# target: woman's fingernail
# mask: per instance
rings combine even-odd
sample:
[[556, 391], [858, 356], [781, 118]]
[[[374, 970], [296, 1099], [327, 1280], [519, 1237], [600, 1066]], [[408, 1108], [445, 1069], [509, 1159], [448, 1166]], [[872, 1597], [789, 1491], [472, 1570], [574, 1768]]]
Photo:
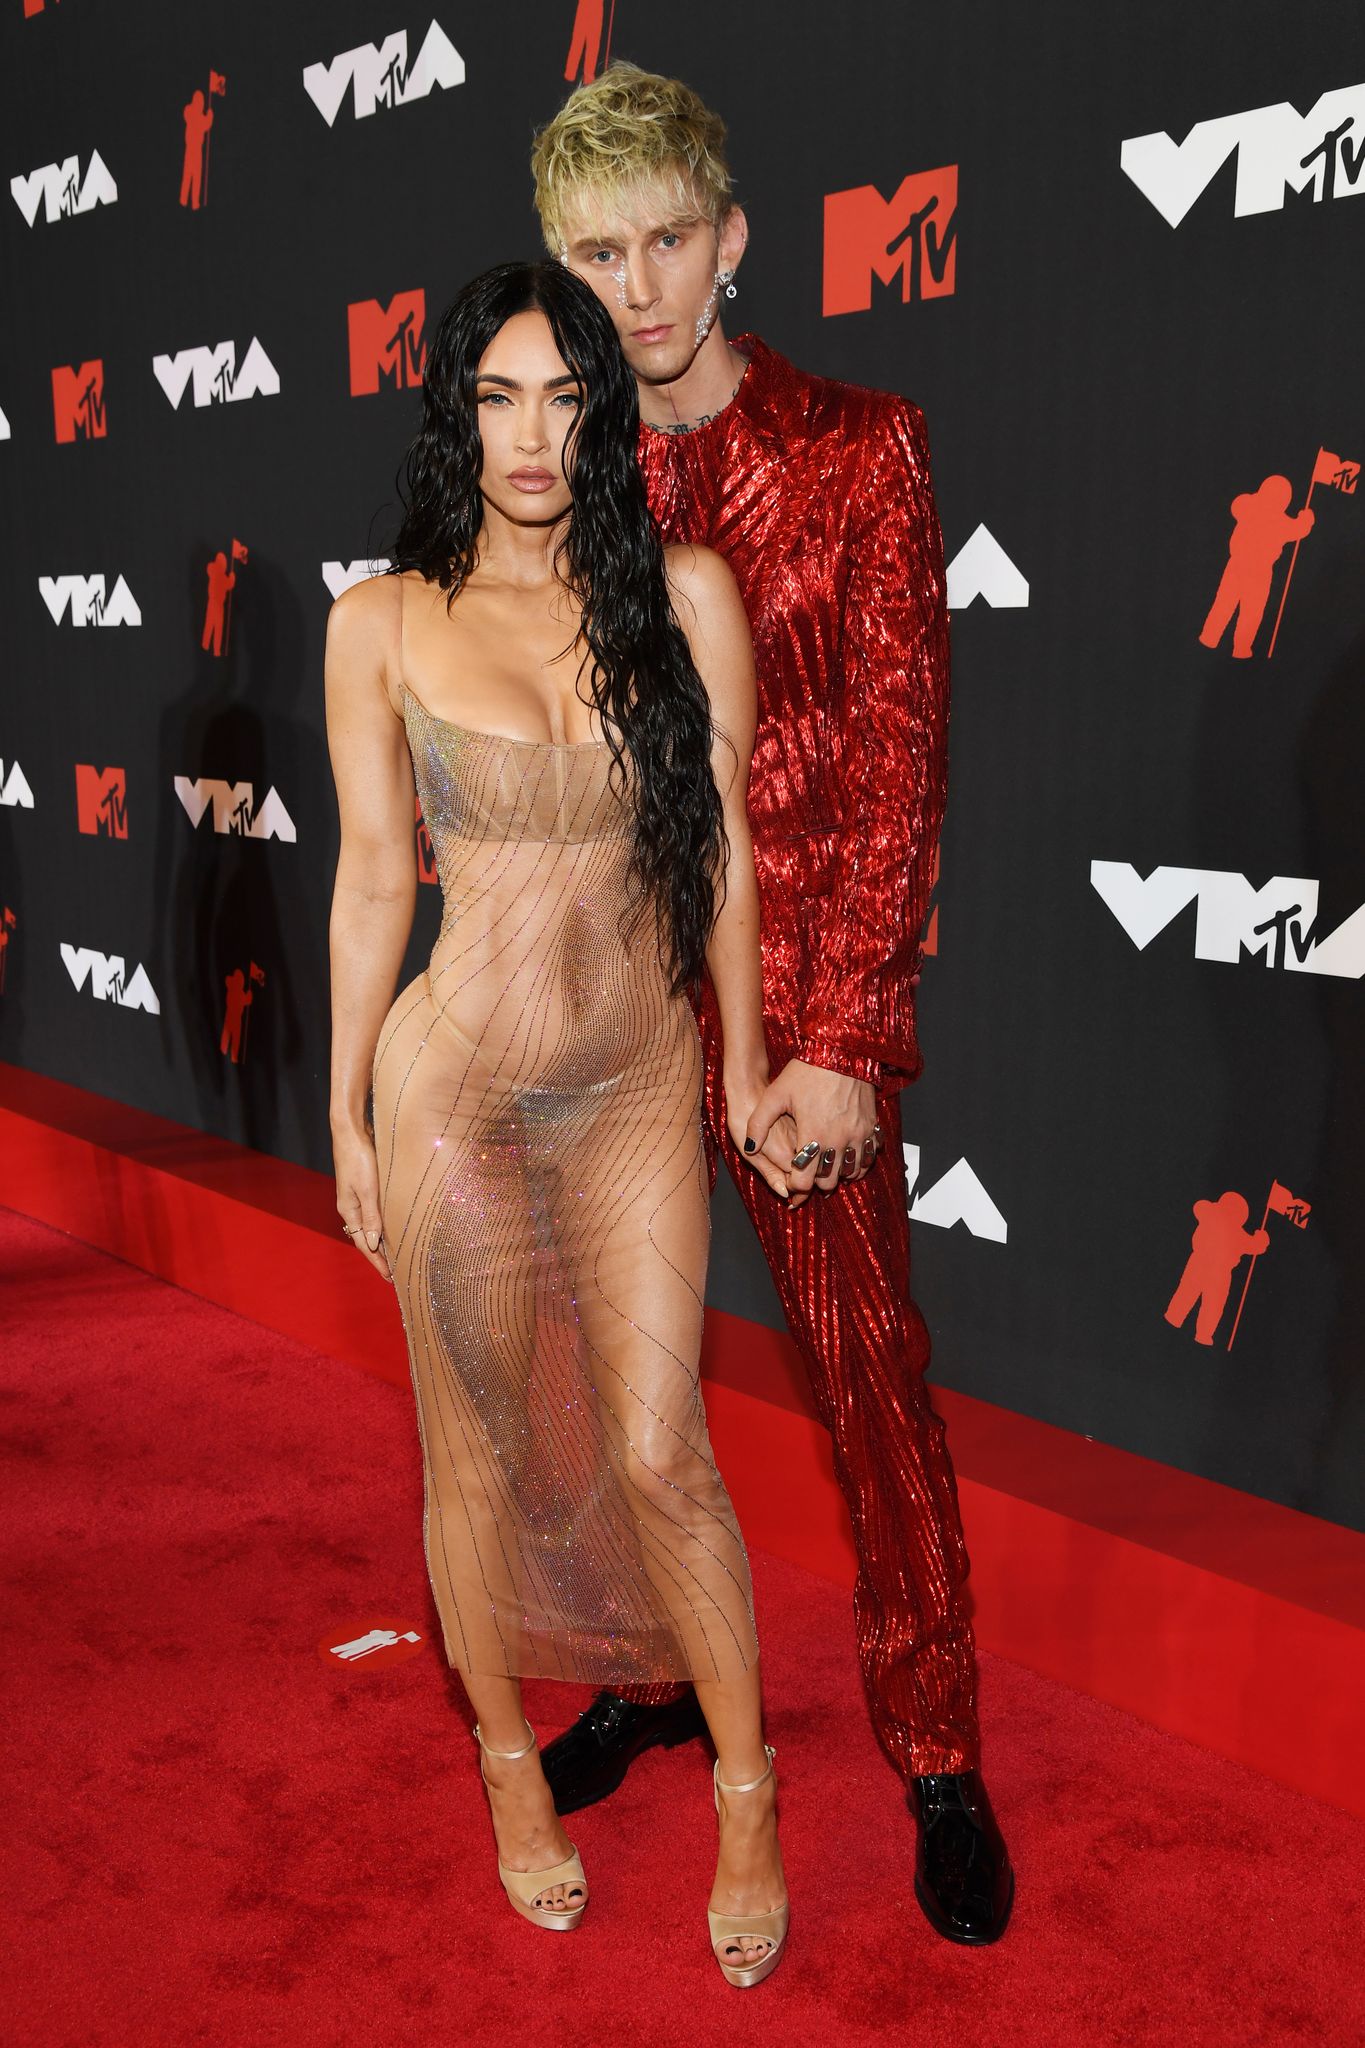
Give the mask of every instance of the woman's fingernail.
[[744, 1150], [746, 1153], [753, 1153], [757, 1148], [756, 1142], [751, 1138], [746, 1137], [744, 1141]]

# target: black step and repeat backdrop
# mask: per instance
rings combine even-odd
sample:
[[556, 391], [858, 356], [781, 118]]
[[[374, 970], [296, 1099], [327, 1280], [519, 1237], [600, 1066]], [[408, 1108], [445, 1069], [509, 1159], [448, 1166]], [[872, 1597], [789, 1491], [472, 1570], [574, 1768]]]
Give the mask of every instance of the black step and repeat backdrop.
[[[537, 251], [526, 156], [533, 129], [608, 51], [687, 77], [726, 115], [753, 234], [735, 314], [806, 367], [906, 393], [927, 411], [948, 557], [955, 669], [952, 788], [922, 994], [928, 1071], [905, 1105], [919, 1282], [946, 1384], [1353, 1526], [1365, 1526], [1362, 980], [1365, 976], [1365, 400], [1365, 52], [1350, 8], [1262, 0], [905, 4], [892, 0], [497, 0], [241, 0], [238, 5], [2, 0], [5, 177], [0, 405], [4, 694], [0, 709], [0, 1057], [321, 1169], [326, 1167], [326, 928], [335, 828], [319, 692], [327, 605], [381, 553], [392, 530], [394, 472], [416, 414], [425, 336], [454, 287], [492, 261]], [[767, 1277], [729, 1198], [712, 1298], [758, 1320], [778, 1320]], [[424, 887], [413, 958], [431, 942], [437, 889]]]

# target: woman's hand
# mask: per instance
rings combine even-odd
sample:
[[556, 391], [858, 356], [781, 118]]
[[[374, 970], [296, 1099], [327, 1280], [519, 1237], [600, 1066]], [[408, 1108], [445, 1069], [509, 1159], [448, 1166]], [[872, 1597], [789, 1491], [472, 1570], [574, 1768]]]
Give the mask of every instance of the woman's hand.
[[338, 1212], [351, 1243], [386, 1281], [392, 1278], [383, 1250], [378, 1188], [378, 1169], [373, 1139], [367, 1130], [346, 1127], [333, 1130], [334, 1165]]
[[745, 1142], [750, 1119], [768, 1084], [768, 1074], [765, 1066], [734, 1075], [728, 1070], [723, 1074], [728, 1133], [739, 1154], [765, 1181], [775, 1194], [785, 1201], [788, 1195], [787, 1169], [794, 1148], [789, 1119], [782, 1119], [773, 1125], [764, 1145], [754, 1150], [746, 1150]]

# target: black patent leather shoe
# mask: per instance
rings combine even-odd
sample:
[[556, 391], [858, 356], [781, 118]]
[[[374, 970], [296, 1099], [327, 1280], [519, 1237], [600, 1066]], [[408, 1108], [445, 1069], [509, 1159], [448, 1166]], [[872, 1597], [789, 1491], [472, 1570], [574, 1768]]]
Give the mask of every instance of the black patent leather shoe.
[[961, 1944], [984, 1945], [995, 1941], [1005, 1932], [1014, 1899], [1014, 1876], [1004, 1842], [979, 1772], [912, 1777], [907, 1788], [907, 1804], [917, 1824], [918, 1848], [914, 1890], [930, 1925], [944, 1938]]
[[690, 1689], [680, 1698], [661, 1706], [647, 1706], [623, 1699], [608, 1691], [601, 1691], [573, 1725], [541, 1752], [541, 1762], [559, 1814], [565, 1815], [604, 1800], [620, 1786], [631, 1764], [643, 1751], [655, 1746], [671, 1748], [705, 1734], [705, 1723], [694, 1692]]

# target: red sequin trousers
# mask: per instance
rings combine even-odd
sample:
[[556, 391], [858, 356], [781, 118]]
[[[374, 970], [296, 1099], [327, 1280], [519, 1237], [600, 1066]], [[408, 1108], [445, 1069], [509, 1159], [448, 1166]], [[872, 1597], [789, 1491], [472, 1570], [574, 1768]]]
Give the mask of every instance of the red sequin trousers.
[[[858, 1564], [854, 1601], [857, 1646], [875, 1733], [903, 1777], [973, 1769], [979, 1761], [974, 1645], [966, 1598], [968, 1563], [944, 1425], [930, 1404], [923, 1380], [930, 1349], [927, 1329], [910, 1293], [908, 1199], [902, 1152], [899, 1092], [878, 1093], [883, 1152], [866, 1178], [789, 1211], [743, 1161], [726, 1133], [716, 1021], [709, 1002], [703, 1007], [708, 1152], [716, 1145], [742, 1196], [769, 1264], [790, 1331], [808, 1371], [818, 1415], [831, 1436], [835, 1471], [849, 1511]], [[775, 1073], [794, 1052], [770, 1017], [764, 1024]], [[630, 1688], [628, 1697], [659, 1703], [678, 1694], [672, 1687]]]

